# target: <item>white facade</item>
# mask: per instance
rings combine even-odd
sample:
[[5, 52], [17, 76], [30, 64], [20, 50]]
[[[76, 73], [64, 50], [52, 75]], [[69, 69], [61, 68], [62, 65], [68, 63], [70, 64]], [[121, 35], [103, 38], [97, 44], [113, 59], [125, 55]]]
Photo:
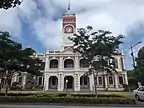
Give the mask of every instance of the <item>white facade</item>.
[[[68, 13], [63, 15], [62, 30], [63, 35], [63, 39], [61, 51], [52, 51], [46, 52], [45, 57], [44, 55], [45, 62], [44, 81], [44, 91], [64, 91], [68, 90], [73, 91], [94, 91], [94, 79], [92, 75], [87, 77], [85, 76], [86, 77], [82, 76], [88, 71], [88, 67], [84, 64], [86, 64], [85, 62], [79, 54], [73, 52], [72, 47], [73, 43], [67, 38], [69, 37], [76, 33], [76, 18], [75, 14]], [[123, 90], [123, 84], [128, 84], [127, 73], [125, 70], [124, 59], [124, 55], [120, 53], [116, 55], [113, 56], [116, 58], [116, 62], [117, 66], [116, 68], [118, 72], [119, 73], [115, 73], [112, 75], [106, 75], [105, 72], [101, 72], [98, 74], [97, 81], [97, 89], [100, 90]]]

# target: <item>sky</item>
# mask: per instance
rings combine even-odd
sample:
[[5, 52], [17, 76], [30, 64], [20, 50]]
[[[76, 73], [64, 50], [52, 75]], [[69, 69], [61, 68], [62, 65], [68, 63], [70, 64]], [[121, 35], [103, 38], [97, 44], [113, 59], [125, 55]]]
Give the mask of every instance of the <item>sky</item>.
[[[14, 40], [22, 43], [23, 47], [27, 47], [29, 46], [36, 50], [39, 53], [44, 54], [48, 50], [56, 50], [60, 49], [60, 47], [62, 40], [62, 24], [61, 26], [62, 18], [62, 14], [66, 13], [68, 8], [69, 0], [23, 0], [23, 3], [15, 8], [7, 10], [0, 9], [0, 31], [8, 31]], [[125, 54], [125, 64], [127, 69], [132, 69], [132, 60], [130, 54], [130, 46], [135, 44], [140, 41], [142, 41], [142, 43], [138, 45], [134, 48], [134, 54], [136, 57], [138, 51], [144, 44], [144, 13], [143, 15], [144, 9], [144, 0], [84, 0], [80, 1], [76, 0], [70, 0], [71, 6], [71, 12], [76, 13], [77, 23], [77, 28], [85, 27], [90, 24], [95, 30], [102, 29], [111, 31], [115, 36], [122, 34], [126, 37], [123, 40], [124, 44], [120, 46], [121, 51]]]

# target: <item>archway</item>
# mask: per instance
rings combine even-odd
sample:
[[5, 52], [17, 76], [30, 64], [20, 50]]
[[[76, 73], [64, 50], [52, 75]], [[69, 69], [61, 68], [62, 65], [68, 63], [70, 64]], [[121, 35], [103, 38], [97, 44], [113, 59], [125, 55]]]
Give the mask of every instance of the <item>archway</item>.
[[58, 60], [57, 59], [54, 59], [50, 60], [50, 68], [58, 68]]
[[90, 84], [89, 77], [88, 76], [84, 76], [84, 75], [80, 77], [80, 89], [83, 90], [90, 90]]
[[65, 76], [64, 79], [64, 89], [71, 90], [75, 89], [74, 88], [74, 78], [71, 76]]
[[88, 68], [89, 67], [88, 62], [88, 60], [86, 59], [81, 59], [79, 65], [80, 63], [80, 68]]
[[51, 76], [49, 79], [49, 89], [57, 89], [58, 85], [58, 78], [55, 76]]
[[71, 59], [66, 59], [64, 62], [64, 68], [74, 68], [74, 61]]

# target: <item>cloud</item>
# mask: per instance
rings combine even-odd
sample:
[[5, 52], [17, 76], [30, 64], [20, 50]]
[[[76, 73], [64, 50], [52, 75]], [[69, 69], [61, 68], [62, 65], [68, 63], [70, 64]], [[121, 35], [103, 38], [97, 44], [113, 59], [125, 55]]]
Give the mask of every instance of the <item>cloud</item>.
[[0, 11], [0, 30], [2, 31], [6, 31], [10, 32], [13, 36], [14, 37], [20, 38], [21, 32], [21, 24], [19, 18], [17, 17], [17, 13], [16, 9], [10, 9], [9, 11], [1, 10]]
[[[76, 12], [77, 22], [77, 27], [84, 27], [88, 25], [92, 25], [94, 29], [103, 29], [112, 31], [114, 35], [122, 34], [126, 37], [124, 41], [125, 43], [122, 47], [126, 55], [126, 58], [128, 58], [128, 64], [130, 64], [131, 59], [130, 55], [130, 51], [129, 48], [130, 44], [134, 44], [140, 40], [144, 40], [144, 38], [141, 34], [143, 30], [144, 29], [140, 26], [144, 24], [144, 13], [143, 15], [144, 7], [144, 0], [85, 0], [79, 1], [75, 0], [71, 0], [71, 9], [75, 14]], [[62, 29], [61, 22], [62, 14], [65, 13], [69, 2], [69, 0], [24, 0], [22, 4], [18, 7], [14, 9], [10, 9], [9, 11], [1, 11], [0, 18], [1, 22], [0, 23], [0, 29], [3, 30], [7, 30], [11, 32], [15, 37], [20, 38], [22, 35], [22, 28], [23, 22], [29, 23], [28, 24], [32, 31], [31, 31], [34, 35], [37, 40], [41, 42], [46, 49], [54, 50], [55, 49], [59, 49], [62, 41]], [[144, 44], [142, 44], [138, 46], [140, 47]], [[128, 68], [132, 66], [130, 65], [129, 65]]]

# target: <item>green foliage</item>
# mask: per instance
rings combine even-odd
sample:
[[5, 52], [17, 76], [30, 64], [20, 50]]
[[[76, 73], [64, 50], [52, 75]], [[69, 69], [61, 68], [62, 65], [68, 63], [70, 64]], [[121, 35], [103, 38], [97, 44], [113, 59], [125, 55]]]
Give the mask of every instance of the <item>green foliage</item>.
[[124, 39], [123, 35], [116, 36], [112, 36], [112, 33], [108, 31], [100, 30], [94, 32], [92, 27], [90, 26], [85, 27], [87, 28], [82, 28], [78, 29], [78, 33], [73, 36], [68, 38], [73, 42], [74, 42], [73, 48], [74, 52], [78, 52], [84, 59], [87, 59], [89, 67], [89, 71], [85, 73], [85, 75], [89, 75], [93, 74], [94, 78], [95, 92], [95, 96], [97, 93], [97, 87], [96, 89], [97, 82], [96, 78], [99, 72], [105, 71], [107, 75], [108, 74], [112, 74], [113, 72], [117, 72], [115, 68], [116, 66], [115, 61], [115, 57], [114, 59], [113, 55], [118, 54], [119, 54], [117, 50], [118, 49], [120, 44], [123, 43], [121, 40], [123, 37]]
[[16, 6], [21, 4], [21, 0], [0, 0], [0, 8], [4, 9], [8, 10], [7, 9], [16, 7]]
[[135, 76], [136, 80], [142, 83], [143, 85], [144, 83], [144, 47], [143, 47], [139, 50], [138, 55], [138, 57], [136, 59], [137, 66], [136, 67], [134, 71], [135, 71]]
[[128, 70], [127, 73], [128, 77], [134, 77], [135, 75], [135, 71], [133, 70]]
[[[12, 96], [17, 97], [18, 96], [19, 97], [24, 96], [33, 97], [33, 96], [38, 97], [69, 97], [84, 98], [92, 98], [96, 96], [93, 94], [69, 94], [69, 96], [66, 95], [68, 94], [64, 93], [8, 93], [8, 96]], [[101, 98], [125, 98], [125, 96], [124, 95], [116, 94], [98, 94], [98, 97]], [[4, 96], [4, 93], [0, 93], [0, 96]]]
[[32, 49], [33, 48], [28, 48], [22, 49], [22, 45], [21, 44], [16, 42], [12, 40], [10, 34], [7, 32], [0, 32], [0, 67], [4, 70], [9, 70], [9, 73], [13, 71], [13, 72], [18, 71], [22, 71], [31, 73], [35, 74], [39, 74], [40, 73], [41, 65], [42, 61], [37, 58], [32, 58], [31, 55], [34, 55], [32, 54], [37, 52]]
[[[122, 35], [117, 36], [112, 36], [111, 32], [102, 30], [99, 30], [95, 32], [93, 32], [93, 28], [91, 26], [87, 26], [87, 28], [82, 28], [78, 29], [78, 33], [76, 34], [71, 38], [69, 38], [70, 40], [74, 42], [73, 49], [74, 47], [74, 51], [79, 53], [85, 58], [88, 60], [89, 65], [91, 65], [94, 70], [106, 70], [108, 72], [115, 71], [114, 66], [114, 58], [111, 56], [117, 54], [116, 50], [118, 49], [120, 44], [123, 43], [121, 40], [123, 37]], [[92, 72], [91, 70], [89, 73]]]
[[11, 79], [14, 73], [17, 72], [26, 72], [31, 73], [37, 75], [42, 75], [41, 70], [44, 70], [41, 67], [42, 62], [38, 58], [32, 57], [33, 53], [37, 53], [32, 48], [28, 48], [22, 49], [22, 45], [19, 43], [12, 40], [10, 34], [7, 32], [0, 32], [0, 66], [1, 70], [0, 72], [1, 78], [4, 78], [6, 86], [6, 92], [11, 83]]
[[22, 103], [35, 102], [50, 103], [74, 103], [89, 104], [135, 104], [135, 100], [131, 98], [96, 98], [98, 99], [94, 98], [85, 98], [69, 97], [42, 97], [30, 96], [32, 97], [28, 96], [30, 97], [2, 97], [0, 98], [0, 102], [24, 102]]
[[10, 90], [22, 90], [22, 86], [17, 82], [12, 83], [12, 86], [10, 88]]

